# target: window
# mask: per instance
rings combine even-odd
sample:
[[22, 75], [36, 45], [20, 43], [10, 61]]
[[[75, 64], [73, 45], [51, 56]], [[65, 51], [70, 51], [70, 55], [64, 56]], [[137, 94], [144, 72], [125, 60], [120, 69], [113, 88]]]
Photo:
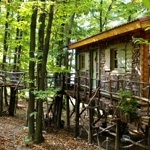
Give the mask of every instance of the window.
[[118, 58], [117, 60], [118, 56], [118, 50], [116, 49], [111, 49], [111, 56], [110, 54], [111, 58], [110, 56], [111, 62], [111, 70], [115, 70], [113, 69], [118, 68]]
[[84, 69], [85, 67], [85, 54], [80, 54], [79, 57], [79, 69]]
[[125, 50], [123, 49], [111, 49], [110, 54], [110, 60], [111, 64], [110, 62], [111, 70], [125, 69]]

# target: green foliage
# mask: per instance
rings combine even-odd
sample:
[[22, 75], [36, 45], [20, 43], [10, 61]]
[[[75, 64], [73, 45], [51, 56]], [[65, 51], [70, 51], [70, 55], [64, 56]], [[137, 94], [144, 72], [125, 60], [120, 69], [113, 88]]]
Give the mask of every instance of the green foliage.
[[121, 96], [121, 100], [118, 106], [118, 108], [122, 109], [126, 116], [128, 115], [132, 115], [130, 116], [134, 117], [136, 116], [136, 112], [138, 108], [138, 103], [136, 99], [132, 97], [133, 93], [132, 95], [132, 91], [128, 90], [120, 90], [119, 93], [120, 98]]
[[150, 0], [143, 0], [144, 5], [149, 8], [150, 8]]
[[120, 98], [121, 96], [123, 100], [124, 99], [132, 97], [133, 93], [132, 95], [132, 91], [128, 90], [120, 90], [118, 94], [119, 94]]
[[150, 42], [148, 40], [141, 38], [133, 38], [133, 42], [136, 44], [148, 44], [146, 45], [150, 44]]
[[44, 91], [40, 90], [34, 90], [33, 92], [34, 96], [35, 94], [36, 100], [40, 100], [38, 99], [42, 100], [47, 98], [48, 97], [53, 97], [57, 92], [57, 91], [61, 90], [59, 88], [53, 89], [55, 88], [48, 88]]
[[30, 117], [35, 116], [36, 116], [37, 112], [33, 112], [29, 114]]
[[[148, 40], [141, 38], [136, 38], [132, 37], [134, 38], [132, 39], [135, 44], [145, 44], [149, 45], [150, 43]], [[145, 30], [145, 31], [150, 30], [150, 24]]]
[[24, 138], [23, 141], [25, 145], [25, 146], [29, 146], [33, 144], [33, 140], [32, 137], [28, 137], [28, 136]]

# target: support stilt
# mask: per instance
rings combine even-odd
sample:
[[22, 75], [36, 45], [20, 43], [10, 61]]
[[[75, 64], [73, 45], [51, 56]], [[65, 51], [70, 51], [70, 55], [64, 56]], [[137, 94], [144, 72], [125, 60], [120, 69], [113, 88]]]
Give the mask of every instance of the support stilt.
[[66, 125], [69, 130], [70, 126], [70, 115], [69, 117], [70, 112], [69, 101], [69, 96], [66, 96]]
[[119, 149], [120, 143], [119, 145], [120, 141], [120, 123], [121, 123], [120, 119], [116, 121], [116, 131], [115, 144], [115, 150], [119, 150]]
[[[78, 88], [76, 98], [75, 113], [76, 111], [75, 124], [75, 137], [76, 139], [79, 135], [79, 111], [80, 103], [79, 90], [79, 86]], [[80, 82], [80, 76], [78, 79], [78, 85], [81, 85], [79, 84]]]

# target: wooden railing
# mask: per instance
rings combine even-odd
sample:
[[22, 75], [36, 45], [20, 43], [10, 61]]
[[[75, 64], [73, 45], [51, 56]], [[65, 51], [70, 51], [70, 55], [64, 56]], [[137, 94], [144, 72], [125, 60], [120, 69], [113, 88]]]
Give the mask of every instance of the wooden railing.
[[[106, 80], [100, 80], [89, 78], [82, 76], [78, 76], [71, 74], [73, 75], [65, 76], [65, 89], [68, 90], [72, 90], [75, 92], [78, 90], [84, 92], [86, 96], [90, 98], [93, 95], [97, 88], [99, 88], [99, 89], [101, 96], [105, 97], [109, 99], [111, 104], [112, 104], [112, 100], [119, 100], [120, 98], [118, 95], [118, 93], [120, 89], [127, 90], [131, 90], [133, 93], [133, 97], [137, 99], [140, 106], [144, 106], [144, 110], [146, 107], [147, 113], [148, 116], [149, 114], [150, 96], [150, 83], [146, 82], [133, 81], [129, 78], [124, 78], [124, 76], [122, 74], [121, 77], [117, 76], [114, 78], [111, 76], [107, 77]], [[95, 82], [97, 84], [92, 84]]]
[[0, 86], [6, 86], [13, 87], [11, 86], [15, 87], [16, 90], [18, 87], [25, 87], [25, 72], [12, 72], [4, 71], [0, 71]]

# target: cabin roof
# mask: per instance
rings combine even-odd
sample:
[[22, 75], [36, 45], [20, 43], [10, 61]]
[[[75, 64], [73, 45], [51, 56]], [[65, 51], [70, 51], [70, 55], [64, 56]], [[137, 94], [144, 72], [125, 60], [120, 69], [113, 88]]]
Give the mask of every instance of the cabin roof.
[[138, 30], [143, 30], [147, 27], [150, 26], [150, 16], [145, 17], [139, 18], [129, 22], [115, 27], [103, 32], [97, 34], [92, 36], [76, 42], [74, 43], [72, 43], [68, 45], [68, 49], [75, 49], [79, 47], [84, 46], [88, 44], [90, 44], [100, 41], [117, 36], [123, 34], [127, 34], [125, 33], [132, 32]]

